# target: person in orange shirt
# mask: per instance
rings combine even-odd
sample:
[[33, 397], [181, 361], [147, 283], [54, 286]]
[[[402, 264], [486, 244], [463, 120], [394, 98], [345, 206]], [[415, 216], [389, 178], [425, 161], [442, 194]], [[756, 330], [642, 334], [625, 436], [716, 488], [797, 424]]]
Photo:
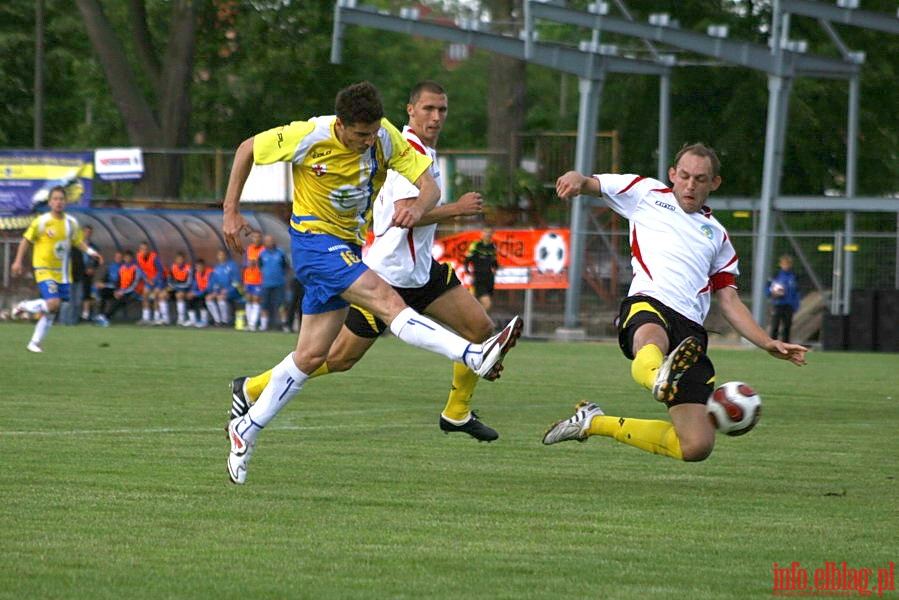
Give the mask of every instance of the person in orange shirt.
[[113, 300], [106, 310], [96, 317], [97, 324], [105, 327], [109, 326], [112, 317], [132, 300], [144, 297], [145, 285], [144, 273], [135, 260], [135, 255], [132, 250], [127, 249], [122, 252], [122, 261], [118, 268], [118, 284], [113, 293]]
[[207, 266], [203, 258], [198, 258], [195, 263], [192, 286], [187, 294], [188, 314], [187, 321], [182, 325], [202, 328], [209, 326], [209, 311], [206, 306], [217, 308], [214, 302], [207, 306], [207, 294], [211, 292], [212, 275], [213, 271], [212, 267]]
[[262, 274], [259, 262], [259, 256], [265, 247], [262, 241], [262, 233], [255, 230], [251, 235], [251, 242], [246, 249], [245, 254], [243, 277], [247, 330], [257, 331], [261, 312], [262, 288]]
[[168, 324], [168, 303], [173, 296], [176, 303], [177, 318], [176, 325], [184, 325], [187, 321], [187, 296], [192, 287], [194, 274], [191, 264], [187, 261], [184, 253], [179, 251], [176, 255], [174, 261], [168, 270], [167, 279], [167, 287], [161, 303], [165, 307], [162, 311], [166, 318], [166, 324]]
[[142, 315], [138, 324], [145, 325], [162, 322], [163, 317], [160, 306], [160, 297], [165, 291], [164, 269], [157, 253], [152, 250], [148, 242], [141, 242], [135, 257], [137, 263], [142, 273], [143, 286], [142, 303]]

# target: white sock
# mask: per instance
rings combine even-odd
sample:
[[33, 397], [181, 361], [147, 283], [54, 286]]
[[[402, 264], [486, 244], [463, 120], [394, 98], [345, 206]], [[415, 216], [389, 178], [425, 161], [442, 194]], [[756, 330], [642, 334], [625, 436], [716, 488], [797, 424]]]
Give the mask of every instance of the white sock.
[[170, 314], [169, 309], [169, 301], [160, 302], [160, 319], [168, 322]]
[[268, 316], [263, 314], [260, 319], [260, 329], [263, 330], [267, 330], [269, 325], [269, 318]]
[[204, 323], [208, 323], [209, 312], [208, 312], [205, 308], [200, 310], [200, 321]]
[[149, 308], [145, 309], [142, 309], [142, 320], [147, 321], [151, 320], [151, 312]]
[[43, 298], [37, 298], [19, 303], [20, 308], [31, 314], [46, 313], [48, 309], [46, 302]]
[[189, 322], [193, 323], [197, 321], [197, 314], [196, 310], [191, 309], [193, 310], [188, 311], [187, 315], [187, 322]]
[[177, 315], [178, 320], [182, 321], [185, 319], [186, 307], [186, 301], [176, 301], [176, 305]]
[[[476, 349], [480, 354], [480, 345], [472, 344], [428, 318], [421, 315], [411, 308], [407, 307], [397, 315], [390, 324], [390, 331], [403, 341], [411, 345], [440, 354], [454, 361], [471, 366], [464, 360], [467, 355], [471, 355], [470, 349]], [[480, 363], [480, 357], [476, 361]]]
[[227, 300], [218, 300], [218, 306], [222, 323], [228, 323], [231, 317], [230, 312], [230, 308], [229, 304]]
[[223, 323], [224, 321], [221, 317], [218, 305], [216, 301], [212, 299], [206, 299], [205, 303], [208, 310], [212, 317], [214, 323]]
[[39, 345], [44, 338], [54, 322], [55, 315], [51, 313], [46, 313], [37, 321], [31, 342]]
[[254, 442], [259, 433], [293, 397], [300, 392], [308, 376], [296, 367], [291, 353], [272, 369], [270, 380], [255, 403], [251, 406], [249, 412], [241, 418], [236, 427], [237, 432], [249, 443]]

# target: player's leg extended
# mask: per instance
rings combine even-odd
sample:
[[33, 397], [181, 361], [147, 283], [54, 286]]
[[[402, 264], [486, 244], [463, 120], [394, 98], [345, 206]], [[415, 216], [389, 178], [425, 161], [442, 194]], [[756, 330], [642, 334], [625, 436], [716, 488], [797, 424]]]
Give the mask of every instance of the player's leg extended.
[[397, 337], [408, 344], [440, 354], [454, 361], [466, 364], [482, 377], [492, 380], [498, 378], [506, 352], [516, 343], [521, 331], [521, 320], [516, 316], [503, 331], [482, 344], [471, 343], [407, 306], [393, 288], [372, 271], [366, 271], [342, 294], [343, 298], [366, 309], [386, 323]]
[[714, 372], [711, 362], [703, 352], [694, 365], [688, 368], [681, 378], [675, 400], [668, 404], [671, 423], [661, 421], [612, 417], [603, 415], [594, 417], [582, 436], [603, 435], [652, 453], [687, 461], [702, 461], [711, 453], [715, 439], [715, 430], [708, 417], [705, 404], [713, 386]]

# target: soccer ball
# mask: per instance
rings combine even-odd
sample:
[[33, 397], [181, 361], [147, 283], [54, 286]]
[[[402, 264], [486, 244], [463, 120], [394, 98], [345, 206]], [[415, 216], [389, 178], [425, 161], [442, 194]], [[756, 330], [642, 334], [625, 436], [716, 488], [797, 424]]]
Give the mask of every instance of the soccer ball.
[[553, 232], [547, 232], [542, 235], [535, 247], [535, 261], [538, 271], [542, 273], [548, 272], [556, 274], [561, 273], [565, 265], [567, 257], [567, 251], [565, 239], [560, 234]]
[[780, 297], [784, 296], [786, 292], [786, 288], [781, 283], [777, 282], [772, 282], [770, 285], [769, 290], [772, 296], [776, 297]]
[[733, 436], [742, 435], [749, 432], [757, 423], [761, 415], [761, 400], [758, 394], [747, 384], [740, 382], [727, 382], [714, 390], [707, 402], [707, 411], [713, 423], [718, 431]]

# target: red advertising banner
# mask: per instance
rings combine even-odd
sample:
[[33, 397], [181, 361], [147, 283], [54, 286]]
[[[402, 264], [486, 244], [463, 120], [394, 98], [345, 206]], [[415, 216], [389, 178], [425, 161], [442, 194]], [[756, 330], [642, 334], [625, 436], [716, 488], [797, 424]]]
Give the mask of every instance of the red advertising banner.
[[[500, 289], [566, 289], [568, 285], [569, 245], [569, 229], [544, 229], [540, 230], [496, 230], [492, 239], [497, 249], [498, 267], [495, 288]], [[456, 273], [465, 285], [470, 285], [470, 278], [464, 270], [464, 258], [471, 243], [481, 238], [481, 231], [473, 230], [437, 239], [432, 253], [439, 262], [453, 262]]]

